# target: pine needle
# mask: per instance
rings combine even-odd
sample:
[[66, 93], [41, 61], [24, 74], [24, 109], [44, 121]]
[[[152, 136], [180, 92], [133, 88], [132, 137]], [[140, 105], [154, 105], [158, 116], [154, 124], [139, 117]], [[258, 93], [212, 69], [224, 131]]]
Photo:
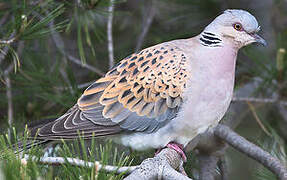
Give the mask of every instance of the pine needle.
[[259, 117], [256, 112], [255, 108], [251, 102], [247, 101], [246, 102], [252, 113], [252, 114], [254, 117], [256, 121], [261, 128], [267, 135], [271, 137], [270, 131], [269, 133], [268, 131], [264, 125], [261, 121]]

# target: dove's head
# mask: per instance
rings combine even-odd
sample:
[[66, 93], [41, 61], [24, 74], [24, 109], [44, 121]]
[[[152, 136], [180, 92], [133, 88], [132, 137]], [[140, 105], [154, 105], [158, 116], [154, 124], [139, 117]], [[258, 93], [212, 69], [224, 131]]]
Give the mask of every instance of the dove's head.
[[210, 32], [217, 34], [223, 38], [223, 39], [228, 41], [235, 45], [235, 46], [239, 48], [255, 42], [259, 43], [265, 46], [266, 45], [266, 41], [261, 37], [257, 34], [260, 29], [260, 27], [255, 17], [248, 12], [243, 10], [226, 10], [223, 14], [219, 15], [214, 21], [205, 28], [205, 31]]

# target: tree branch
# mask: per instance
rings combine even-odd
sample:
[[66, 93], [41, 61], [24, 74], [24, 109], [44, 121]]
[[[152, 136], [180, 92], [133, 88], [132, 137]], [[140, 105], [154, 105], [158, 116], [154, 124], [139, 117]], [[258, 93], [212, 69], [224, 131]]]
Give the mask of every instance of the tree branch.
[[6, 12], [2, 17], [0, 20], [0, 26], [2, 27], [5, 22], [6, 24], [6, 22], [8, 18], [10, 13], [8, 12]]
[[182, 170], [182, 166], [183, 162], [181, 157], [175, 150], [167, 148], [165, 148], [153, 158], [149, 158], [145, 160], [127, 177], [123, 180], [148, 180], [152, 179], [171, 180], [177, 179], [186, 180], [191, 180], [191, 179], [181, 173], [175, 170]]
[[[144, 39], [153, 21], [155, 14], [156, 10], [154, 6], [154, 0], [148, 0], [149, 6], [145, 9], [149, 9], [142, 14], [144, 14], [143, 18], [142, 31], [139, 37], [137, 42], [136, 49], [135, 51], [138, 52], [141, 48], [144, 41]], [[148, 13], [145, 14], [145, 12], [146, 12]]]
[[217, 163], [219, 159], [219, 157], [209, 154], [203, 153], [199, 153], [197, 157], [199, 162], [199, 168], [200, 166], [199, 172], [199, 176], [201, 180], [213, 180], [215, 179]]
[[67, 58], [72, 62], [93, 72], [97, 73], [97, 74], [102, 76], [106, 74], [105, 73], [97, 68], [86, 63], [87, 64], [84, 64], [78, 59], [70, 55], [67, 55]]
[[[52, 38], [57, 48], [62, 55], [72, 62], [85, 68], [102, 76], [105, 74], [105, 73], [100, 70], [99, 69], [88, 64], [84, 64], [78, 59], [73, 56], [66, 53], [64, 47], [64, 42], [62, 38], [59, 33], [60, 32], [55, 31], [54, 25], [54, 21], [52, 20], [50, 24], [49, 22], [49, 27], [51, 31]], [[41, 18], [42, 18], [39, 14], [38, 16]]]
[[[207, 180], [211, 180], [215, 178], [216, 173], [215, 169], [219, 160], [225, 152], [226, 146], [225, 142], [232, 146], [234, 148], [252, 158], [260, 163], [274, 173], [279, 179], [286, 180], [287, 178], [287, 170], [285, 166], [281, 164], [281, 162], [259, 147], [253, 144], [234, 132], [227, 126], [220, 124], [213, 129], [211, 129], [201, 135], [196, 147], [199, 152], [198, 158], [200, 166], [200, 179]], [[94, 167], [98, 170], [103, 170], [109, 172], [115, 172], [119, 173], [126, 172], [130, 175], [125, 178], [125, 180], [134, 180], [141, 179], [139, 180], [158, 179], [168, 180], [175, 179], [184, 179], [189, 180], [191, 179], [184, 175], [183, 162], [181, 157], [174, 149], [165, 148], [154, 157], [146, 159], [138, 166], [124, 167], [108, 166], [103, 166], [98, 162], [93, 163], [73, 158], [51, 157], [44, 157], [40, 159], [40, 162], [44, 164], [57, 165], [62, 164], [67, 162], [73, 165], [77, 166]], [[227, 180], [225, 163], [221, 167], [222, 178]], [[24, 156], [24, 160], [28, 160], [28, 156]]]
[[[6, 70], [4, 73], [4, 78], [6, 85], [6, 93], [8, 105], [8, 112], [7, 110], [8, 118], [8, 125], [9, 127], [8, 132], [8, 136], [11, 137], [11, 133], [10, 128], [12, 127], [13, 119], [13, 109], [12, 92], [11, 82], [10, 79], [9, 74]], [[12, 70], [13, 68], [13, 63], [12, 65]]]
[[246, 101], [251, 112], [254, 117], [254, 118], [260, 127], [263, 131], [264, 132], [270, 137], [272, 136], [270, 132], [269, 132], [261, 121], [256, 112], [255, 108], [252, 103], [251, 103], [248, 101]]
[[0, 49], [0, 65], [2, 63], [6, 56], [8, 52], [9, 48], [10, 47], [6, 46], [2, 49]]
[[[214, 180], [215, 176], [218, 175], [216, 169], [219, 159], [225, 155], [225, 151], [227, 147], [227, 145], [222, 141], [218, 138], [214, 136], [214, 132], [213, 129], [210, 129], [204, 133], [197, 136], [197, 139], [200, 139], [199, 140], [193, 139], [198, 142], [194, 145], [196, 149], [194, 151], [198, 160], [199, 168], [199, 179], [204, 180]], [[190, 151], [189, 147], [190, 146], [186, 147], [186, 151]], [[226, 170], [225, 173], [227, 173]]]
[[221, 180], [228, 180], [228, 167], [226, 162], [226, 158], [225, 156], [221, 156], [219, 160], [219, 164], [218, 165], [220, 170], [221, 178], [222, 176]]
[[287, 170], [285, 166], [281, 164], [281, 162], [277, 159], [270, 155], [270, 154], [254, 144], [248, 141], [247, 140], [231, 130], [230, 128], [224, 125], [219, 124], [214, 130], [214, 134], [221, 139], [239, 151], [245, 154], [263, 165], [276, 175], [279, 179], [286, 180], [287, 178]]
[[[13, 62], [12, 64], [10, 64], [4, 72], [3, 74], [5, 83], [6, 85], [6, 94], [8, 106], [7, 114], [8, 116], [8, 125], [9, 127], [8, 132], [8, 136], [11, 137], [11, 133], [10, 129], [12, 126], [14, 117], [13, 116], [13, 101], [12, 88], [11, 81], [9, 75], [12, 70], [13, 70], [14, 66]], [[22, 54], [24, 46], [24, 42], [22, 41], [21, 40], [18, 44], [17, 52], [18, 54]], [[3, 59], [6, 57], [6, 54], [2, 55], [4, 56]]]
[[246, 101], [250, 102], [265, 103], [277, 103], [281, 105], [287, 106], [287, 102], [286, 101], [282, 101], [277, 99], [266, 98], [262, 98], [248, 97], [233, 97], [232, 101]]
[[[2, 63], [6, 56], [9, 50], [9, 47], [8, 46], [4, 46], [3, 50], [0, 50], [1, 54], [0, 52], [0, 65]], [[14, 39], [13, 42], [16, 40], [15, 35], [15, 30], [10, 36], [8, 41], [11, 41], [11, 39]], [[0, 41], [2, 41], [2, 44], [6, 44], [8, 43], [3, 43], [3, 40], [1, 40]], [[9, 42], [8, 44], [10, 44]], [[0, 43], [1, 45], [1, 42]]]
[[[54, 165], [59, 165], [68, 163], [71, 165], [75, 166], [84, 167], [95, 168], [96, 171], [117, 172], [115, 173], [120, 174], [125, 172], [128, 174], [129, 174], [134, 171], [137, 167], [138, 166], [128, 166], [130, 167], [125, 166], [121, 167], [108, 165], [103, 165], [99, 162], [98, 161], [92, 162], [88, 162], [80, 159], [74, 158], [52, 157], [43, 157], [39, 159], [39, 162], [43, 164]], [[29, 157], [29, 156], [25, 154], [24, 156], [25, 157], [21, 159], [21, 163], [25, 165], [26, 163], [27, 165], [27, 160], [31, 158], [33, 161], [37, 161], [37, 157]]]
[[114, 4], [114, 0], [110, 0], [110, 4], [108, 8], [108, 13], [109, 13], [107, 25], [107, 30], [108, 44], [109, 60], [109, 69], [111, 69], [114, 65], [114, 58], [113, 41], [112, 29], [113, 21]]
[[8, 45], [14, 42], [15, 42], [16, 38], [17, 37], [13, 37], [7, 40], [0, 40], [0, 44], [4, 44]]
[[[85, 88], [91, 85], [91, 84], [95, 82], [96, 81], [89, 81], [91, 82], [81, 83], [83, 84], [78, 84], [77, 87], [79, 89]], [[74, 88], [71, 86], [64, 87], [60, 86], [55, 88], [58, 90], [68, 90]]]

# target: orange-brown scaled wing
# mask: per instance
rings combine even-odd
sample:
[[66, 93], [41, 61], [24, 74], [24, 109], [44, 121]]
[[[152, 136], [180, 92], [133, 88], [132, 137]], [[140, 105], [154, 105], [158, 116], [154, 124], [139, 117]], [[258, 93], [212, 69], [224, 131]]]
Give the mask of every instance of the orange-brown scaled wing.
[[[135, 131], [149, 133], [153, 132], [166, 124], [175, 117], [182, 102], [182, 97], [189, 75], [187, 71], [187, 57], [182, 51], [171, 42], [168, 42], [145, 49], [122, 60], [115, 68], [110, 71], [103, 77], [99, 79], [84, 91], [83, 95], [79, 99], [76, 105], [65, 114], [54, 121], [46, 124], [39, 129], [38, 133], [38, 137], [46, 139], [69, 139], [77, 137], [79, 130], [87, 139], [93, 135], [98, 136], [103, 136], [117, 134], [123, 131]], [[36, 128], [32, 130], [32, 134], [36, 134]]]
[[95, 123], [98, 123], [97, 116], [98, 111], [96, 110], [98, 106], [103, 106], [103, 110], [100, 112], [103, 117], [119, 125], [123, 129], [139, 131], [152, 132], [162, 126], [177, 115], [178, 109], [182, 102], [182, 97], [189, 75], [186, 68], [187, 62], [185, 54], [171, 43], [164, 43], [143, 50], [124, 59], [113, 69], [106, 74], [106, 76], [98, 80], [86, 90], [78, 101], [78, 107], [86, 117]]

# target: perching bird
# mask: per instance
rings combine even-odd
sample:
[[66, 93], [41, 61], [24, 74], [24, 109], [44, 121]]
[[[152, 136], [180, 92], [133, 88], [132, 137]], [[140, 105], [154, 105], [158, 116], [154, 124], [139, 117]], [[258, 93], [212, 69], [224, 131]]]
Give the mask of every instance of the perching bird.
[[266, 45], [265, 40], [256, 34], [260, 29], [257, 19], [245, 10], [227, 10], [215, 19], [199, 35], [192, 38], [169, 41], [142, 50], [127, 57], [121, 61], [103, 77], [99, 79], [86, 89], [76, 104], [66, 113], [57, 119], [30, 129], [32, 137], [37, 134], [38, 143], [62, 139], [73, 139], [78, 137], [78, 130], [86, 139], [95, 136], [108, 136], [122, 144], [138, 150], [143, 150], [149, 148], [160, 148], [167, 147], [175, 149], [184, 159], [186, 158], [182, 150], [194, 137], [217, 125], [224, 115], [231, 101], [233, 92], [235, 75], [235, 67], [238, 49], [254, 42]]

